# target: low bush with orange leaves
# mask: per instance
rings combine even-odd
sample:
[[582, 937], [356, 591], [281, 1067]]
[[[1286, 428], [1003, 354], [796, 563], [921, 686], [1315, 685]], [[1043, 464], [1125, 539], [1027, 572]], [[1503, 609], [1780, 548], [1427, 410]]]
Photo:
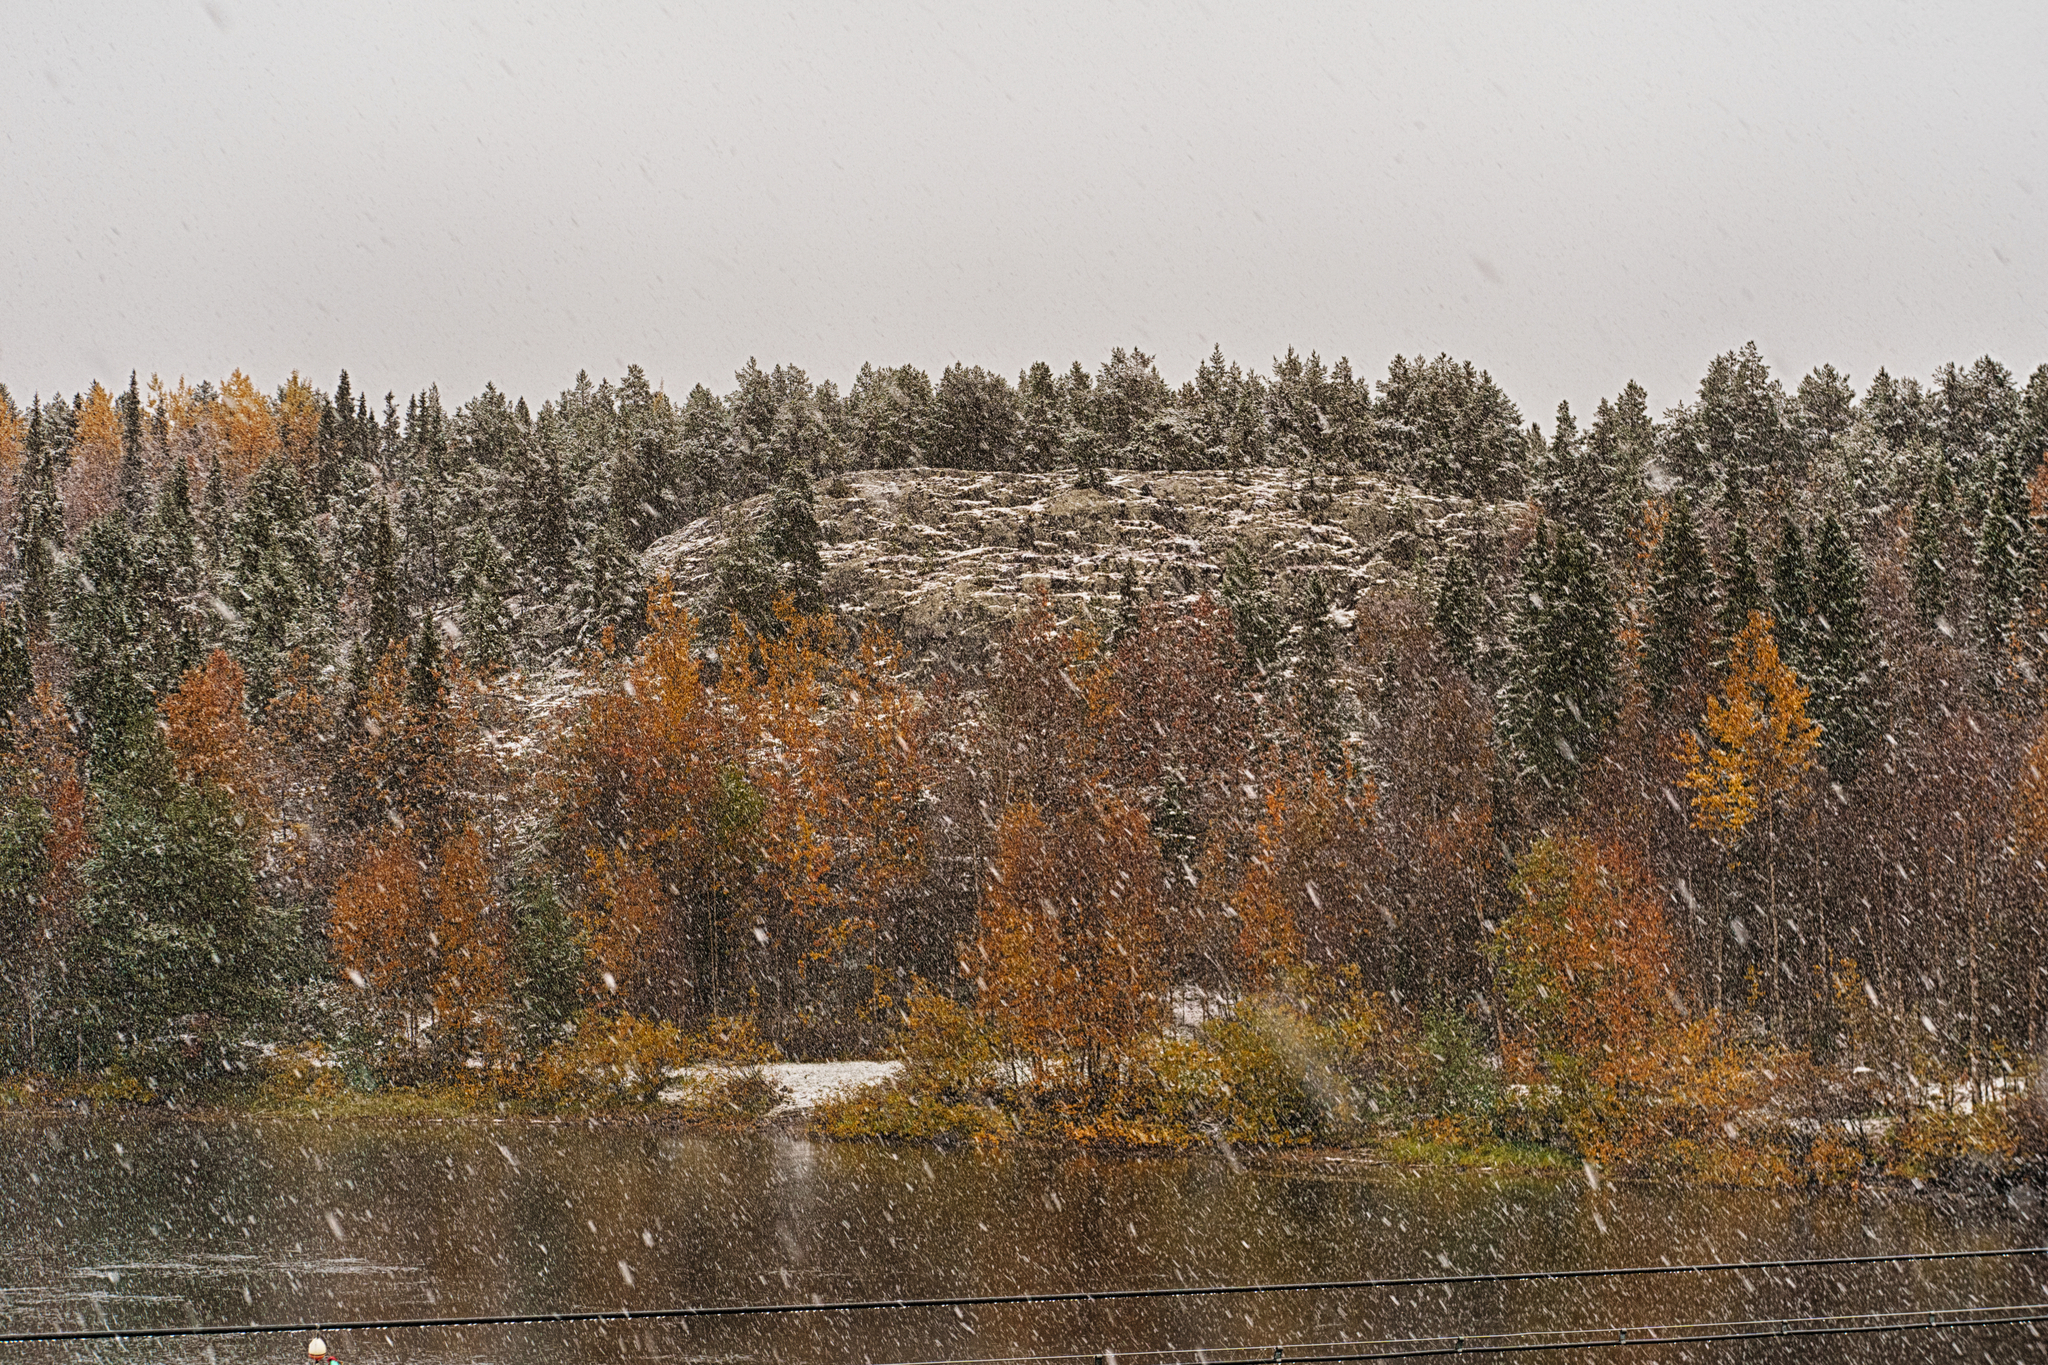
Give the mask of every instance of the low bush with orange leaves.
[[765, 1113], [780, 1097], [763, 1080], [758, 1067], [776, 1056], [748, 1020], [715, 1016], [689, 1032], [672, 1023], [629, 1014], [605, 1014], [593, 1011], [578, 1016], [568, 1036], [536, 1055], [508, 1086], [517, 1097], [544, 1108], [575, 1110], [616, 1110], [651, 1107], [672, 1090], [684, 1116]]
[[1051, 1050], [1019, 1052], [1002, 1019], [920, 987], [906, 1002], [896, 1049], [907, 1065], [896, 1084], [844, 1096], [820, 1109], [816, 1127], [827, 1136], [920, 1140], [1033, 1138], [1128, 1150], [1177, 1150], [1219, 1142], [1269, 1147], [1367, 1142], [1427, 1115], [1449, 1115], [1475, 1133], [1486, 1131], [1499, 1104], [1499, 1083], [1468, 1021], [1448, 1015], [1404, 1018], [1356, 988], [1355, 973], [1317, 973], [1297, 968], [1286, 973], [1282, 988], [1238, 1002], [1228, 1014], [1192, 1030], [1152, 1031], [1083, 1062]]

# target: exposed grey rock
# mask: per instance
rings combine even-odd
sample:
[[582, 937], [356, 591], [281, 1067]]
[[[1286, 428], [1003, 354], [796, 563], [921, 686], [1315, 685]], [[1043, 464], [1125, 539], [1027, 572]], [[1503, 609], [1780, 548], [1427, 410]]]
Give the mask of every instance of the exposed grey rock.
[[[1183, 601], [1217, 585], [1230, 547], [1240, 546], [1284, 594], [1297, 576], [1320, 571], [1336, 607], [1349, 610], [1359, 592], [1378, 585], [1417, 586], [1444, 550], [1483, 529], [1492, 536], [1528, 514], [1526, 504], [1483, 505], [1421, 493], [1407, 483], [1353, 476], [1307, 491], [1283, 468], [1266, 467], [1230, 473], [1111, 472], [1107, 494], [1076, 488], [1073, 472], [1019, 473], [924, 469], [861, 471], [823, 481], [816, 491], [827, 599], [846, 615], [886, 622], [916, 649], [956, 658], [976, 656], [994, 626], [1016, 615], [1043, 588], [1061, 620], [1115, 612], [1127, 564], [1140, 592], [1151, 598]], [[713, 603], [715, 565], [734, 526], [761, 524], [770, 500], [764, 496], [692, 523], [651, 546], [641, 561], [649, 577], [666, 572], [693, 609], [703, 614]]]

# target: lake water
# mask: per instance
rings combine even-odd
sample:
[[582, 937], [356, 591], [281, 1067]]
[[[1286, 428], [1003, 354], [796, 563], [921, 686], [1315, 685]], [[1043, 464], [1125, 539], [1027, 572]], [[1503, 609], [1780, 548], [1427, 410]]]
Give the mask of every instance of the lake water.
[[[1399, 1175], [1342, 1162], [1235, 1170], [1220, 1157], [1132, 1160], [1038, 1152], [979, 1154], [529, 1123], [371, 1124], [144, 1119], [40, 1121], [0, 1119], [0, 1319], [11, 1329], [364, 1319], [1279, 1281], [1821, 1256], [2030, 1245], [2048, 1241], [2037, 1196], [2026, 1188], [1959, 1202], [1922, 1194], [1796, 1196]], [[1057, 1305], [790, 1315], [690, 1322], [331, 1332], [328, 1345], [347, 1362], [938, 1361], [1113, 1352], [1127, 1365], [1176, 1360], [1319, 1354], [1308, 1343], [2045, 1301], [2048, 1260], [2025, 1257], [1888, 1267]], [[2047, 1343], [2025, 1327], [1689, 1348], [1652, 1345], [1558, 1358], [1632, 1360], [2045, 1359]], [[302, 1361], [303, 1338], [255, 1337], [0, 1347], [0, 1361]]]

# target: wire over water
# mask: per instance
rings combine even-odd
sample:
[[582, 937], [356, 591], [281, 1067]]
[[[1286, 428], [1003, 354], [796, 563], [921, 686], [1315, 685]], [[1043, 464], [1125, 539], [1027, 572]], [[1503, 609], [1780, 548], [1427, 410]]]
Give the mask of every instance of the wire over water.
[[[1386, 1277], [1325, 1281], [1159, 1287], [940, 1297], [683, 1306], [655, 1309], [604, 1309], [374, 1320], [80, 1329], [0, 1333], [0, 1344], [16, 1344], [298, 1333], [537, 1325], [952, 1308], [1101, 1302], [1256, 1294], [1325, 1292], [1613, 1278], [1690, 1273], [1716, 1273], [1987, 1259], [2048, 1254], [2048, 1245], [1959, 1251], [1876, 1254], [1858, 1256]], [[1344, 1356], [1300, 1358], [1333, 1361], [1387, 1357]], [[1075, 1357], [1030, 1357], [1034, 1360], [1070, 1359]]]
[[1682, 1323], [1553, 1329], [1483, 1334], [1478, 1333], [1265, 1346], [1239, 1346], [896, 1361], [885, 1365], [1057, 1365], [1061, 1362], [1102, 1362], [1109, 1365], [1144, 1359], [1158, 1365], [1332, 1365], [1340, 1363], [1450, 1355], [1512, 1354], [1538, 1350], [1587, 1350], [1748, 1340], [2027, 1325], [2048, 1320], [2048, 1301], [2011, 1305]]

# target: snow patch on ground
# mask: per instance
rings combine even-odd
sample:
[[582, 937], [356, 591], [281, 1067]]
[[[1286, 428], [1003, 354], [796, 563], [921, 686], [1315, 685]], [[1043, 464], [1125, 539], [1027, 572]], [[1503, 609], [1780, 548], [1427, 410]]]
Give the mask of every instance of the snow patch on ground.
[[[904, 1069], [901, 1060], [881, 1061], [785, 1062], [763, 1064], [758, 1070], [786, 1093], [783, 1101], [771, 1112], [775, 1115], [803, 1112], [814, 1108], [827, 1099], [896, 1079]], [[677, 1073], [679, 1079], [695, 1075], [731, 1074], [739, 1069], [724, 1067], [693, 1067]], [[671, 1103], [681, 1098], [680, 1090], [664, 1091], [663, 1098]]]

